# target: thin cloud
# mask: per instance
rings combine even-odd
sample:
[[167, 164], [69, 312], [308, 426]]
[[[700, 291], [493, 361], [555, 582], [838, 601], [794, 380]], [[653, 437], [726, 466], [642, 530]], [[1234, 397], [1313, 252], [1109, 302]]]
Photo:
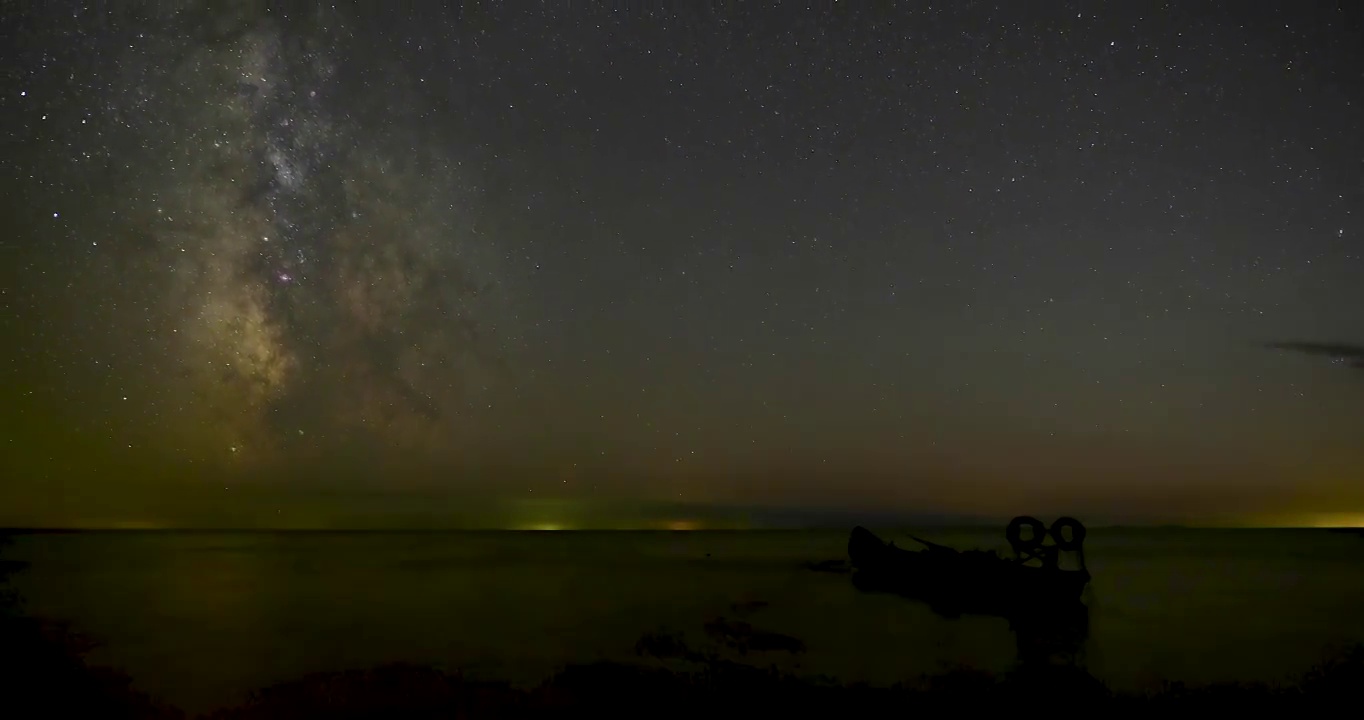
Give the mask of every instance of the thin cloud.
[[1311, 356], [1328, 358], [1333, 362], [1345, 365], [1353, 369], [1364, 370], [1364, 345], [1332, 342], [1328, 343], [1316, 342], [1288, 341], [1266, 343], [1265, 347], [1272, 349], [1289, 351]]

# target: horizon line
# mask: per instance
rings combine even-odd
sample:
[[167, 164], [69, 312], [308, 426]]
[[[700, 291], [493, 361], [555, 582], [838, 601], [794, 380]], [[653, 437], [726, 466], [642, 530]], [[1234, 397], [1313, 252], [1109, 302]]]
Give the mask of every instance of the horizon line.
[[[709, 527], [626, 526], [576, 527], [509, 527], [487, 526], [447, 527], [390, 527], [356, 526], [347, 527], [249, 526], [26, 526], [0, 527], [0, 535], [106, 533], [219, 533], [416, 534], [495, 533], [541, 534], [588, 533], [745, 533], [839, 531], [850, 531], [852, 527], [839, 525], [785, 526], [773, 525], [748, 527], [719, 526]], [[1099, 523], [1085, 526], [1092, 529], [1117, 530], [1324, 530], [1344, 532], [1364, 532], [1364, 527], [1350, 526], [1290, 525], [1167, 523]], [[901, 530], [916, 528], [953, 529], [1004, 529], [995, 523], [900, 524], [876, 524], [883, 528]]]

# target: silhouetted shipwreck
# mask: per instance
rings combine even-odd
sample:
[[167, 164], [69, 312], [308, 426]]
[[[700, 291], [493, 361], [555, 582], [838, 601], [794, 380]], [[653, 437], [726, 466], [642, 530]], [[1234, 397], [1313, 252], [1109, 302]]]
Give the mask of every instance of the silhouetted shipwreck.
[[[862, 590], [893, 593], [927, 602], [937, 613], [951, 617], [963, 614], [995, 615], [1015, 619], [1075, 610], [1090, 579], [1083, 557], [1084, 526], [1076, 519], [1062, 516], [1048, 528], [1038, 519], [1020, 515], [1009, 524], [1006, 535], [1016, 557], [1005, 558], [993, 551], [971, 550], [961, 551], [914, 537], [925, 549], [913, 551], [883, 541], [861, 525], [853, 529], [847, 545], [855, 586]], [[1073, 553], [1075, 569], [1062, 569], [1059, 562], [1061, 552]]]

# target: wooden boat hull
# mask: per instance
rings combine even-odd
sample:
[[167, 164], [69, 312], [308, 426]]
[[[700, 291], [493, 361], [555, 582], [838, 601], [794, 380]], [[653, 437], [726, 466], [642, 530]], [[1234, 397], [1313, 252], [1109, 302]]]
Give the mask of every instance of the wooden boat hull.
[[854, 571], [853, 582], [861, 590], [893, 593], [927, 602], [938, 612], [949, 615], [969, 613], [1013, 617], [1023, 613], [1034, 615], [1040, 612], [1070, 609], [1081, 602], [1082, 593], [1090, 578], [1087, 570], [1067, 570], [1027, 566], [986, 551], [960, 551], [929, 543], [920, 551], [909, 551], [885, 542], [865, 528], [856, 527], [849, 538], [848, 551]]

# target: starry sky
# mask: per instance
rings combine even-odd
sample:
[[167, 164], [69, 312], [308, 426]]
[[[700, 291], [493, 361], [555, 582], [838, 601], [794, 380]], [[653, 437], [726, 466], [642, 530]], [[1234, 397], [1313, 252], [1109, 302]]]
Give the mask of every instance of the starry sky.
[[943, 3], [687, 4], [669, 11], [596, 3], [420, 4], [412, 12], [318, 3], [55, 3], [3, 3], [3, 234], [0, 239], [1, 524], [337, 523], [326, 516], [481, 501], [710, 503], [994, 514], [1073, 512], [1147, 519], [1364, 516], [1364, 26], [1357, 3]]

